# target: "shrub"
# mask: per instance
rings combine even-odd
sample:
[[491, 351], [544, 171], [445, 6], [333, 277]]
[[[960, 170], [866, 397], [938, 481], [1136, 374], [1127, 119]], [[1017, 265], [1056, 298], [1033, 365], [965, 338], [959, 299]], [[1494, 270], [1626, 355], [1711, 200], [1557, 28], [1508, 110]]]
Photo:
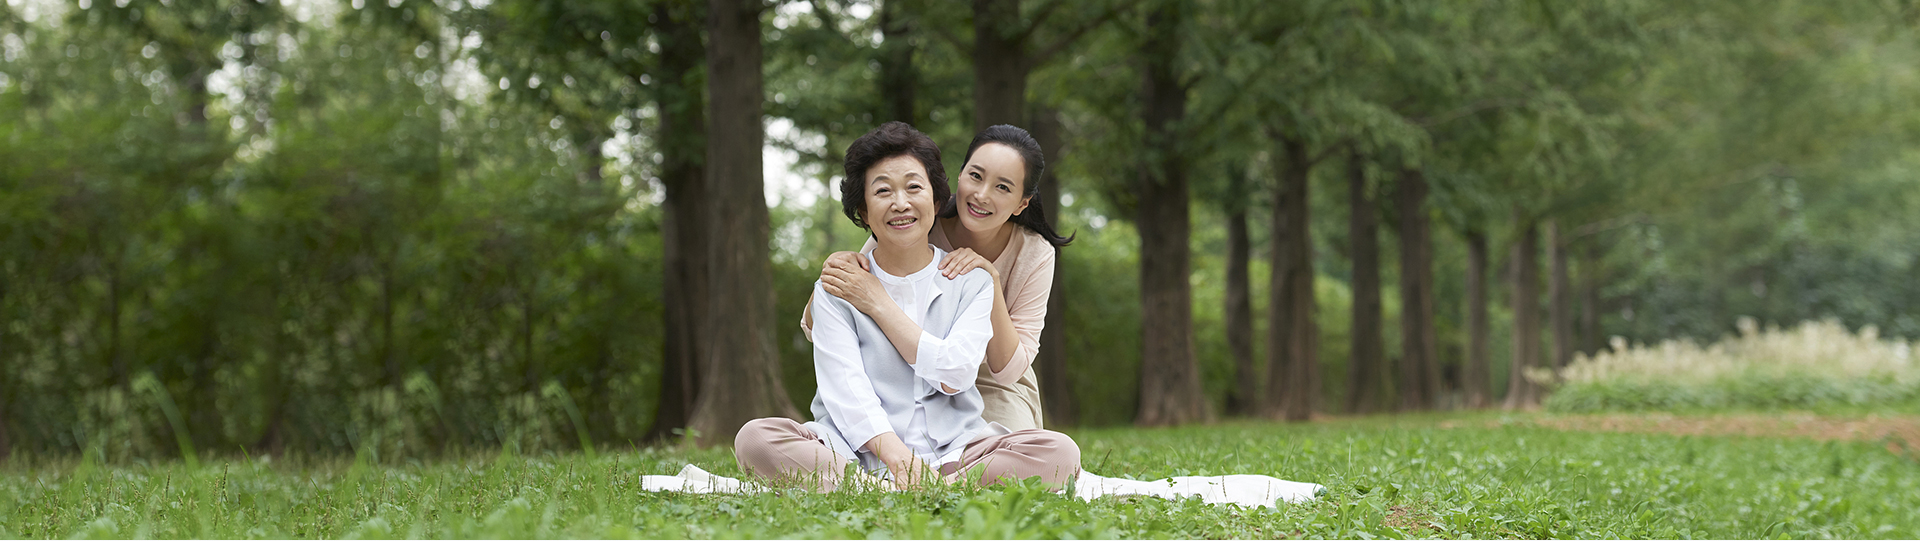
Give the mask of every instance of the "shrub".
[[1616, 337], [1611, 350], [1577, 358], [1558, 374], [1529, 374], [1537, 380], [1552, 381], [1558, 387], [1544, 403], [1548, 410], [1568, 412], [1665, 410], [1774, 409], [1911, 406], [1920, 403], [1920, 370], [1913, 364], [1911, 345], [1903, 340], [1882, 341], [1871, 325], [1854, 334], [1835, 321], [1810, 322], [1791, 330], [1760, 329], [1751, 318], [1740, 319], [1740, 333], [1703, 348], [1690, 341], [1667, 341], [1654, 346], [1632, 345]]

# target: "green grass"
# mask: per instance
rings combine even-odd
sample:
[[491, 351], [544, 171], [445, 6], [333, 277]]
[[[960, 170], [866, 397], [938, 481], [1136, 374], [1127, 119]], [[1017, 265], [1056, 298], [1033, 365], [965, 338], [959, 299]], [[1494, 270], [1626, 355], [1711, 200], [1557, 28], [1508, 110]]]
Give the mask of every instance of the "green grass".
[[1872, 411], [1909, 413], [1920, 411], [1920, 381], [1889, 376], [1853, 377], [1790, 374], [1784, 375], [1744, 374], [1696, 382], [1646, 381], [1623, 379], [1568, 383], [1556, 388], [1543, 405], [1550, 411], [1573, 413], [1657, 411], [1695, 412], [1736, 411], [1778, 411], [1793, 410], [1827, 412]]
[[638, 490], [638, 475], [672, 473], [689, 461], [720, 475], [738, 476], [727, 450], [666, 450], [532, 457], [490, 455], [395, 466], [340, 462], [209, 460], [196, 470], [177, 463], [104, 467], [82, 462], [37, 463], [21, 460], [0, 468], [0, 538], [103, 537], [687, 537], [1012, 538], [1171, 537], [1232, 538], [1311, 537], [1731, 538], [1920, 538], [1920, 462], [1871, 443], [1818, 442], [1809, 440], [1576, 433], [1500, 424], [1498, 415], [1473, 415], [1458, 425], [1493, 428], [1438, 428], [1439, 421], [1462, 416], [1345, 420], [1299, 426], [1241, 423], [1159, 430], [1121, 429], [1078, 431], [1087, 468], [1106, 476], [1139, 478], [1252, 472], [1324, 484], [1330, 489], [1319, 501], [1271, 511], [1152, 499], [1079, 502], [1030, 485], [901, 493], [714, 495], [655, 494]]

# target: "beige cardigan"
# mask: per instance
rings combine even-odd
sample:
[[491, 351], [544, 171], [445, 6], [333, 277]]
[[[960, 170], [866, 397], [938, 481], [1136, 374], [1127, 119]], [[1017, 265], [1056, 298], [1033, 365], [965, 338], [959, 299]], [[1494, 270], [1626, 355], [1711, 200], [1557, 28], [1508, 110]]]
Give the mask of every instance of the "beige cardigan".
[[[983, 417], [986, 421], [999, 423], [1013, 430], [1043, 427], [1042, 407], [1035, 377], [1031, 366], [1039, 347], [1039, 338], [1043, 330], [1056, 262], [1056, 250], [1044, 238], [1025, 227], [1009, 224], [1015, 231], [1006, 248], [992, 263], [1000, 273], [1002, 290], [1019, 341], [1008, 365], [998, 373], [993, 372], [982, 359], [976, 381], [985, 403]], [[941, 225], [937, 223], [929, 233], [929, 242], [943, 251], [955, 250]], [[804, 312], [801, 323], [804, 334], [811, 340], [811, 330]], [[861, 251], [871, 250], [876, 244], [870, 236]]]

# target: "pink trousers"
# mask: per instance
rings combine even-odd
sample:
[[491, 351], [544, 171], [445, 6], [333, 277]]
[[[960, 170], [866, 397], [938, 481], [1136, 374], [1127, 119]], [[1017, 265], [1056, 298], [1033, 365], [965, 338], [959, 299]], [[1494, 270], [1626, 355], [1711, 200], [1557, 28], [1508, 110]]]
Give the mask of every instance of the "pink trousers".
[[[841, 456], [819, 435], [800, 423], [787, 418], [762, 418], [748, 422], [738, 433], [735, 442], [736, 461], [741, 469], [749, 474], [781, 482], [810, 486], [821, 493], [838, 489], [845, 464], [854, 458]], [[1061, 433], [1040, 429], [1027, 429], [978, 439], [966, 445], [959, 462], [942, 466], [940, 473], [950, 482], [964, 478], [990, 486], [1006, 478], [1019, 479], [1038, 477], [1050, 486], [1061, 487], [1079, 474], [1080, 450], [1072, 439]]]

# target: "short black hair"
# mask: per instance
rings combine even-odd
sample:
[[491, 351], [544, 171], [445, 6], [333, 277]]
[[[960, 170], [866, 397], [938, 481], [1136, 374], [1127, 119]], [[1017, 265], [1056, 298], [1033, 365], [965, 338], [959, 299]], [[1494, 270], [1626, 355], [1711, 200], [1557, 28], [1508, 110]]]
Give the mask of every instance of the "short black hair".
[[843, 211], [850, 220], [864, 229], [870, 228], [863, 218], [866, 212], [864, 195], [867, 171], [876, 163], [898, 156], [909, 156], [917, 159], [926, 170], [933, 194], [934, 204], [939, 205], [949, 200], [951, 192], [946, 174], [941, 163], [941, 152], [932, 139], [905, 122], [892, 121], [883, 124], [855, 140], [845, 152], [844, 175], [840, 187]]

